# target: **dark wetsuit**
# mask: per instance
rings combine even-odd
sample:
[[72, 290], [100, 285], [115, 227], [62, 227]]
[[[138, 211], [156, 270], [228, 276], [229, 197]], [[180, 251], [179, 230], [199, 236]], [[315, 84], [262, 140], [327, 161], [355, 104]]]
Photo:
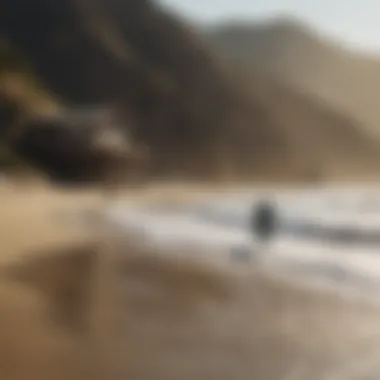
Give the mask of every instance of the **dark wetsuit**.
[[253, 208], [252, 213], [250, 224], [250, 228], [252, 233], [257, 236], [262, 240], [268, 241], [276, 232], [278, 227], [278, 219], [275, 206], [268, 201], [261, 202]]

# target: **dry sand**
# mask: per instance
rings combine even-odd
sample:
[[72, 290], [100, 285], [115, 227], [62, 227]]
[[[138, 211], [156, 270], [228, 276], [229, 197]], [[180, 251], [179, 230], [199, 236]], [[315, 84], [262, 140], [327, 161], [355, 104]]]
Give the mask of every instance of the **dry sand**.
[[64, 244], [79, 240], [84, 239], [89, 231], [79, 228], [78, 224], [67, 222], [64, 215], [71, 210], [75, 211], [93, 207], [98, 200], [95, 194], [54, 190], [47, 187], [37, 186], [31, 186], [24, 188], [15, 186], [15, 187], [0, 189], [0, 262], [17, 259], [20, 255], [49, 246]]

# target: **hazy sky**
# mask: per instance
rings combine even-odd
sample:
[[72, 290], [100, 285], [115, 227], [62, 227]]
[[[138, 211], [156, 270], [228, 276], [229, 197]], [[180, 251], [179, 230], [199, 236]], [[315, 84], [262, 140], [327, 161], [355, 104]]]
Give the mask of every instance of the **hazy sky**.
[[233, 18], [254, 19], [284, 14], [296, 15], [301, 19], [313, 24], [323, 31], [344, 41], [349, 43], [353, 46], [366, 50], [376, 50], [380, 52], [380, 0], [158, 0], [162, 3], [181, 13], [189, 19], [204, 22], [214, 22]]

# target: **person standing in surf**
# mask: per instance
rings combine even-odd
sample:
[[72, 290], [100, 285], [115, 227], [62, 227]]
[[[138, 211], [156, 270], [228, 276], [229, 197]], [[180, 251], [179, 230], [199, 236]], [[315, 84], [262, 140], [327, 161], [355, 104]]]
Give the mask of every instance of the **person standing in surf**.
[[253, 210], [251, 214], [250, 223], [250, 232], [257, 238], [260, 245], [268, 245], [270, 241], [274, 236], [277, 232], [279, 227], [279, 222], [276, 208], [273, 202], [271, 202], [268, 200], [263, 200], [254, 206]]

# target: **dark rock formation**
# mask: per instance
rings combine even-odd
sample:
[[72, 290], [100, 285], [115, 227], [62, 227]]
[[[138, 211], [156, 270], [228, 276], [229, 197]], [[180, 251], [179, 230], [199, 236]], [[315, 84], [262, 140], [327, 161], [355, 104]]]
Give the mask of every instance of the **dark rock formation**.
[[127, 134], [126, 128], [122, 128], [112, 117], [108, 109], [79, 109], [65, 112], [54, 117], [38, 118], [24, 126], [25, 132], [11, 142], [12, 147], [19, 155], [27, 158], [31, 163], [45, 171], [55, 181], [65, 183], [92, 183], [109, 180], [115, 168], [121, 164], [125, 164], [125, 177], [128, 173], [128, 160], [131, 156], [133, 148]]

